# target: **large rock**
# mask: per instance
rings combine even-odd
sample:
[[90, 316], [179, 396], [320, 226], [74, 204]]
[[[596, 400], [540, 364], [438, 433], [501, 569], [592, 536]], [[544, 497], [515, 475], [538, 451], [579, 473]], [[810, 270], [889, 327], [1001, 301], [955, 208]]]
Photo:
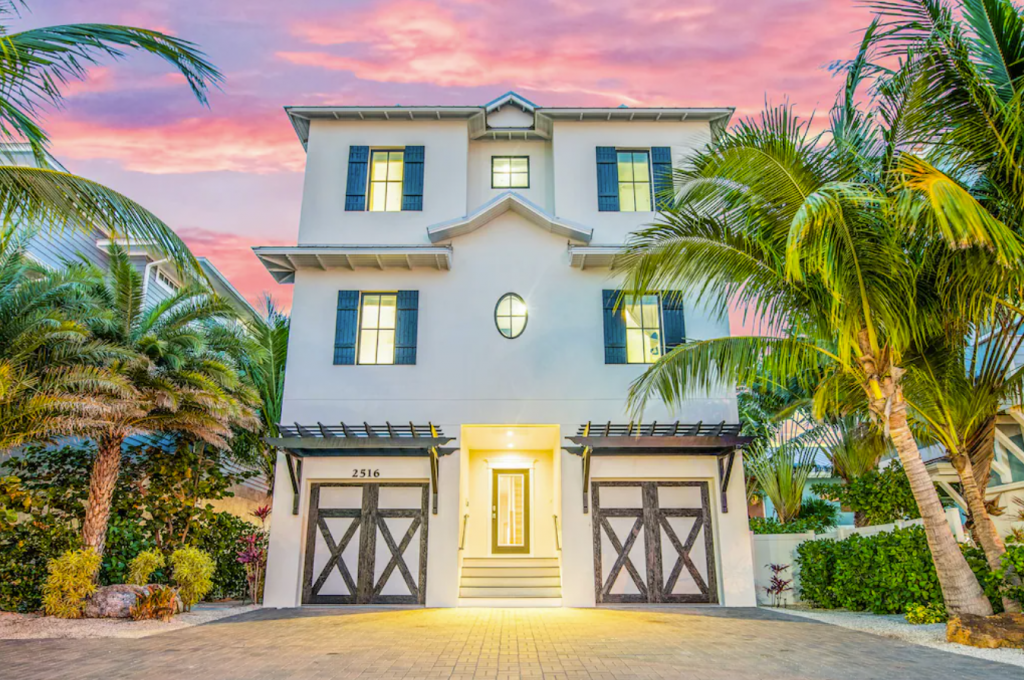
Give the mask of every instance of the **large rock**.
[[[130, 611], [135, 604], [138, 596], [148, 593], [150, 588], [163, 587], [153, 585], [141, 586], [121, 584], [96, 588], [95, 593], [87, 600], [85, 611], [85, 618], [130, 618]], [[175, 613], [180, 613], [183, 609], [180, 598], [175, 596]]]
[[986, 617], [967, 614], [950, 619], [947, 624], [947, 641], [983, 648], [995, 648], [1004, 647], [1024, 649], [1024, 614], [1016, 613], [1004, 613], [996, 616]]

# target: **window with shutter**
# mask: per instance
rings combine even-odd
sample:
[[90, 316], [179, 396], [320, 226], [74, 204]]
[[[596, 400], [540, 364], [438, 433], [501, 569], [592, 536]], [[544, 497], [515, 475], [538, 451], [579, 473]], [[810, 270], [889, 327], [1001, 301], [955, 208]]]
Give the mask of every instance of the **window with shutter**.
[[402, 191], [403, 195], [401, 210], [406, 211], [421, 211], [423, 207], [423, 197], [425, 150], [423, 146], [406, 146], [404, 153], [404, 174]]
[[651, 161], [656, 210], [665, 210], [672, 204], [673, 198], [672, 168], [671, 147], [651, 147]]
[[395, 365], [416, 365], [418, 322], [418, 291], [397, 291], [397, 313], [395, 343]]
[[680, 345], [685, 343], [685, 327], [683, 303], [682, 297], [678, 293], [665, 291], [662, 295], [663, 340], [665, 354]]

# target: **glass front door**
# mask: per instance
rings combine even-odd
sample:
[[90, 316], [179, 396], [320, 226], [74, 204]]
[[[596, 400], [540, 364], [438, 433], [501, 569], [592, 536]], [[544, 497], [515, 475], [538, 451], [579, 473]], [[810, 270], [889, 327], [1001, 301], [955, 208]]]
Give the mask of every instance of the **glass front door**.
[[529, 470], [497, 470], [492, 470], [492, 552], [496, 554], [530, 553], [530, 538], [529, 534], [530, 520], [530, 474]]

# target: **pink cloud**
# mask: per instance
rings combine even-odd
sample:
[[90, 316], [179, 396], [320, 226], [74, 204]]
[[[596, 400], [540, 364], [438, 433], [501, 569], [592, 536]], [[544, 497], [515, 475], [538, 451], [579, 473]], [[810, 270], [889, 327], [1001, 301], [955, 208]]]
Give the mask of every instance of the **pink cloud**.
[[59, 157], [80, 160], [105, 159], [119, 162], [125, 169], [154, 174], [231, 171], [261, 174], [277, 172], [301, 172], [304, 166], [303, 151], [283, 114], [260, 117], [202, 117], [185, 118], [160, 126], [116, 127], [94, 122], [61, 117], [53, 121], [48, 127]]
[[285, 241], [271, 241], [261, 238], [254, 239], [240, 234], [223, 233], [200, 227], [185, 227], [176, 230], [196, 256], [207, 257], [251, 303], [257, 306], [264, 293], [269, 291], [280, 308], [287, 310], [291, 305], [293, 286], [281, 286], [277, 284], [252, 252], [251, 247], [259, 245], [291, 245]]
[[351, 73], [362, 80], [398, 84], [427, 84], [442, 88], [510, 85], [536, 92], [555, 93], [576, 104], [613, 103], [738, 105], [742, 113], [758, 110], [768, 89], [774, 98], [788, 93], [808, 106], [827, 106], [836, 87], [828, 85], [830, 75], [821, 67], [839, 57], [851, 56], [857, 38], [851, 33], [867, 24], [869, 15], [849, 0], [777, 0], [767, 4], [741, 1], [690, 3], [683, 7], [675, 0], [652, 0], [640, 6], [604, 1], [552, 3], [539, 0], [510, 14], [501, 4], [438, 3], [427, 0], [380, 0], [360, 9], [300, 20], [291, 29], [313, 49], [281, 50], [276, 56], [290, 64]]

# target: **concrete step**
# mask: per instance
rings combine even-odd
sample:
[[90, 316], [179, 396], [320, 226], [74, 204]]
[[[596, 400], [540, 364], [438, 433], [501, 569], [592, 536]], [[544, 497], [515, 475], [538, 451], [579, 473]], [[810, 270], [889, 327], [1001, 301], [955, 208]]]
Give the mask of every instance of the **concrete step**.
[[465, 557], [462, 563], [464, 567], [559, 567], [558, 558], [505, 557], [497, 557], [475, 558]]
[[463, 578], [470, 577], [518, 578], [531, 577], [558, 577], [561, 570], [557, 567], [541, 567], [537, 568], [523, 567], [470, 567], [464, 565], [461, 573]]
[[460, 587], [459, 596], [464, 598], [561, 598], [561, 591], [560, 587]]
[[463, 587], [529, 587], [560, 587], [560, 579], [559, 575], [534, 577], [527, 576], [523, 577], [518, 576], [497, 578], [493, 577], [482, 577], [468, 576], [464, 574], [459, 585]]
[[492, 598], [478, 597], [466, 598], [460, 597], [457, 602], [459, 607], [515, 608], [539, 608], [562, 607], [562, 601], [561, 597], [535, 598]]

